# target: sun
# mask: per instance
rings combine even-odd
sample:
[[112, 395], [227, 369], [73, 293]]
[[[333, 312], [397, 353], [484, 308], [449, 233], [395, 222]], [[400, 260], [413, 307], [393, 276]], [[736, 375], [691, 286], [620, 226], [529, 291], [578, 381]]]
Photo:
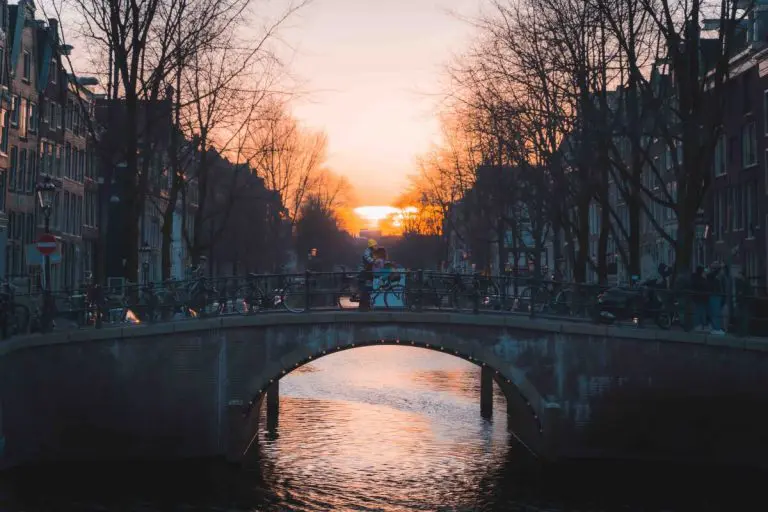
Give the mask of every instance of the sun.
[[381, 221], [400, 212], [400, 209], [392, 206], [362, 206], [354, 209], [354, 212], [371, 227], [377, 227]]

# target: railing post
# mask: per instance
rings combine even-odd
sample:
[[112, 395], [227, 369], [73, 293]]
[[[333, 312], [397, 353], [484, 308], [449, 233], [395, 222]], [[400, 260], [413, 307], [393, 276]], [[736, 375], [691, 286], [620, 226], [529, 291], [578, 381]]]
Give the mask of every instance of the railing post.
[[476, 273], [473, 277], [473, 285], [472, 289], [473, 297], [473, 314], [479, 314], [480, 296], [480, 281]]
[[93, 300], [95, 303], [95, 315], [94, 324], [96, 329], [102, 329], [102, 299], [103, 301], [102, 293], [102, 289], [100, 284], [97, 283], [93, 285]]
[[418, 283], [417, 294], [416, 310], [419, 312], [423, 311], [424, 284], [424, 272], [422, 268], [417, 271], [417, 279]]
[[304, 299], [305, 301], [305, 312], [309, 312], [311, 308], [311, 301], [310, 278], [310, 271], [305, 269], [305, 291], [304, 289], [305, 295]]

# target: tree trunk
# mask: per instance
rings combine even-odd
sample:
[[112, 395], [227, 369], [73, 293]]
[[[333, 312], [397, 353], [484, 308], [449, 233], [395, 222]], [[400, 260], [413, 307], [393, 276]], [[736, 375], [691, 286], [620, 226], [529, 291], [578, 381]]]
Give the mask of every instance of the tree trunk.
[[574, 280], [579, 283], [585, 283], [587, 275], [586, 271], [589, 254], [589, 239], [590, 235], [589, 226], [589, 215], [590, 195], [585, 195], [586, 201], [583, 197], [581, 203], [578, 207], [578, 232], [577, 236], [578, 248], [578, 252], [576, 255], [574, 269]]
[[126, 110], [126, 149], [124, 173], [121, 177], [121, 200], [123, 213], [124, 211], [121, 241], [121, 253], [123, 261], [123, 276], [126, 280], [134, 283], [138, 282], [138, 263], [139, 225], [142, 215], [142, 202], [140, 196], [143, 192], [138, 189], [138, 175], [139, 171], [138, 160], [138, 100], [134, 91], [126, 88], [125, 106]]
[[601, 285], [606, 284], [608, 275], [607, 256], [609, 236], [610, 234], [610, 211], [608, 206], [601, 206], [601, 226], [598, 243], [598, 278]]

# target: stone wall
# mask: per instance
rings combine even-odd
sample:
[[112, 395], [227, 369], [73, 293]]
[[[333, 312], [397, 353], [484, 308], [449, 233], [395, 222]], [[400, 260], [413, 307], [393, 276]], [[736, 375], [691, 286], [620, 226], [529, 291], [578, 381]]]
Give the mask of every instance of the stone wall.
[[536, 320], [521, 317], [371, 312], [367, 314], [258, 315], [78, 332], [14, 339], [0, 344], [0, 439], [5, 439], [1, 466], [48, 460], [192, 457], [244, 453], [256, 427], [256, 407], [249, 416], [249, 401], [257, 405], [269, 382], [314, 358], [365, 344], [385, 343], [421, 346], [450, 353], [491, 367], [508, 400], [511, 428], [536, 451], [556, 457], [638, 457], [716, 460], [742, 463], [768, 460], [768, 443], [765, 438], [768, 379], [768, 342], [757, 340]]

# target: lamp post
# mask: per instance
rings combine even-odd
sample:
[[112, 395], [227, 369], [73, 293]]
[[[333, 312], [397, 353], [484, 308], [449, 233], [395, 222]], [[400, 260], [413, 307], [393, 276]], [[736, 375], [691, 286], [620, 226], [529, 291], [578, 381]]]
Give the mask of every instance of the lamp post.
[[[39, 202], [44, 218], [44, 232], [50, 235], [50, 218], [52, 211], [52, 206], [57, 191], [57, 187], [49, 175], [43, 175], [41, 180], [37, 185], [36, 190]], [[41, 322], [43, 331], [48, 332], [52, 326], [52, 314], [53, 310], [51, 296], [51, 276], [50, 255], [45, 253], [43, 268], [43, 309]]]
[[145, 241], [139, 249], [139, 252], [141, 256], [142, 266], [142, 270], [143, 282], [145, 286], [149, 283], [149, 279], [150, 257], [152, 250], [148, 243]]

